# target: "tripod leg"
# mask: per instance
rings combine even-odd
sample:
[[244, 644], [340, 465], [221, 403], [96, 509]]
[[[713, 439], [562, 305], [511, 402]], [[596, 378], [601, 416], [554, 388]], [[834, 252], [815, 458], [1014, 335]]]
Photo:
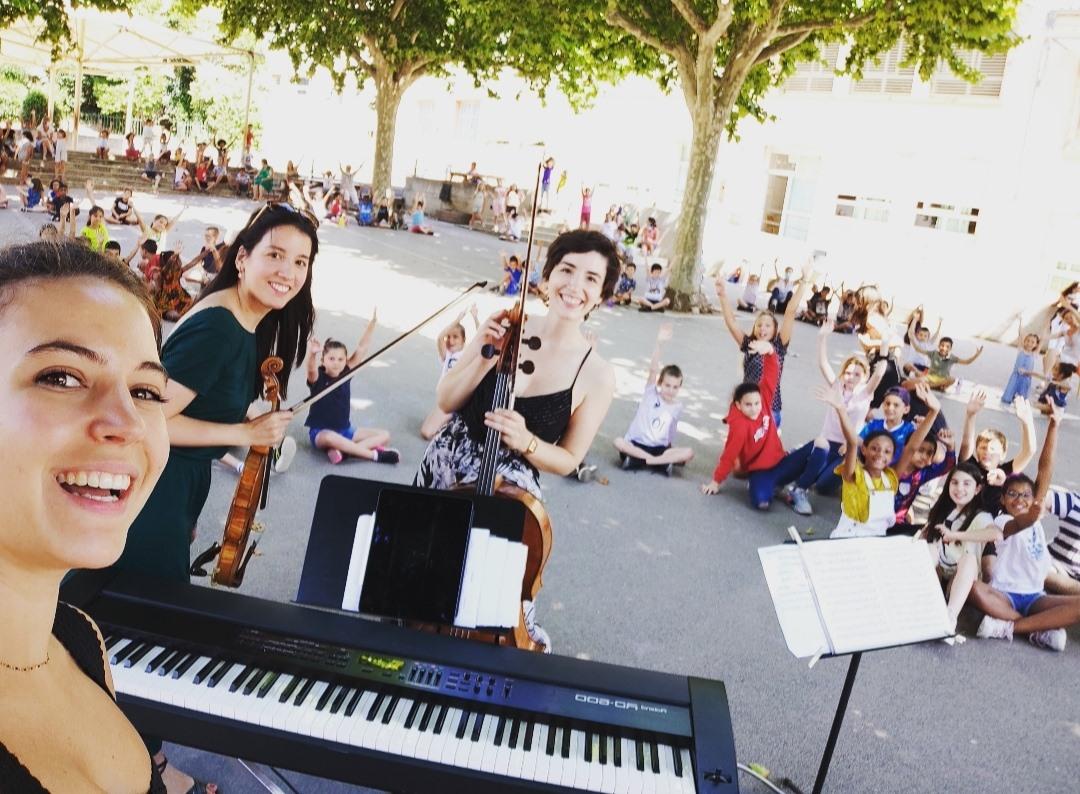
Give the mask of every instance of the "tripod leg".
[[815, 782], [812, 794], [822, 794], [827, 773], [846, 711], [848, 703], [861, 658], [861, 651], [851, 655], [848, 669], [828, 739]]

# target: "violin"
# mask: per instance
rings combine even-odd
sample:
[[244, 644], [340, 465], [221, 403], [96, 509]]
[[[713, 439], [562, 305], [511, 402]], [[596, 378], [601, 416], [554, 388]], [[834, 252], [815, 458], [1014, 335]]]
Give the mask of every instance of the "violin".
[[[252, 446], [247, 454], [229, 511], [221, 544], [215, 544], [212, 548], [217, 554], [217, 562], [212, 578], [213, 583], [230, 587], [239, 587], [242, 582], [247, 566], [257, 547], [257, 540], [247, 548], [251, 532], [263, 529], [255, 521], [255, 513], [266, 505], [272, 448], [268, 446]], [[263, 398], [270, 403], [272, 412], [278, 411], [280, 403], [280, 384], [277, 377], [283, 366], [282, 359], [271, 355], [263, 363], [260, 370], [263, 381]]]

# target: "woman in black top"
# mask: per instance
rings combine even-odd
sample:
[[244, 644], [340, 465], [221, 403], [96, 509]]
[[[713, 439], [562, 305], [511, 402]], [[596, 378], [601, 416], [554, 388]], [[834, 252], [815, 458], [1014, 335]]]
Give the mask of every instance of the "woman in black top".
[[157, 354], [160, 330], [144, 287], [133, 274], [77, 244], [36, 243], [0, 250], [0, 442], [4, 450], [2, 476], [5, 509], [0, 514], [0, 742], [0, 789], [6, 792], [77, 791], [141, 792], [165, 790], [141, 740], [115, 703], [100, 632], [86, 615], [57, 601], [60, 581], [69, 569], [108, 567], [120, 555], [128, 528], [150, 494], [167, 460], [168, 436], [161, 402], [167, 379]]
[[428, 447], [415, 480], [418, 485], [439, 489], [476, 481], [482, 452], [481, 445], [488, 426], [503, 433], [496, 473], [542, 500], [538, 476], [541, 470], [561, 475], [572, 473], [584, 457], [610, 406], [615, 387], [612, 366], [594, 353], [581, 328], [587, 315], [613, 294], [620, 267], [613, 243], [599, 232], [578, 230], [563, 234], [551, 244], [541, 273], [547, 284], [548, 312], [543, 316], [528, 316], [522, 335], [541, 339], [540, 350], [523, 349], [523, 356], [536, 366], [532, 374], [517, 373], [514, 410], [488, 411], [493, 393], [497, 358], [483, 358], [481, 350], [486, 343], [499, 347], [505, 332], [505, 310], [490, 316], [437, 386], [437, 402], [441, 411], [454, 414]]

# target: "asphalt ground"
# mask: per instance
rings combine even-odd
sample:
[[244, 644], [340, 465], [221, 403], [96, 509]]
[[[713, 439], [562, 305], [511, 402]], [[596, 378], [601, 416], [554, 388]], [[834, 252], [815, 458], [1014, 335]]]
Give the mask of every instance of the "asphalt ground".
[[[708, 479], [723, 442], [722, 418], [741, 372], [740, 356], [718, 316], [665, 316], [675, 327], [663, 360], [680, 364], [685, 374], [680, 442], [695, 448], [695, 459], [672, 477], [620, 470], [611, 440], [626, 430], [641, 394], [659, 318], [625, 309], [601, 308], [588, 322], [600, 353], [616, 368], [616, 397], [588, 456], [611, 484], [585, 483], [544, 475], [545, 504], [554, 526], [554, 546], [536, 611], [558, 654], [725, 681], [729, 695], [739, 761], [759, 763], [810, 791], [847, 666], [846, 659], [826, 659], [812, 669], [787, 652], [756, 556], [760, 546], [782, 542], [789, 524], [825, 536], [839, 516], [838, 500], [814, 497], [815, 515], [799, 518], [780, 502], [765, 514], [748, 507], [744, 484], [731, 480], [718, 496], [704, 497], [697, 487]], [[968, 609], [959, 626], [972, 639], [957, 647], [935, 642], [871, 653], [864, 656], [825, 790], [837, 792], [1043, 792], [1075, 790], [1080, 764], [1080, 629], [1069, 630], [1069, 646], [1059, 655], [1026, 644], [973, 639], [979, 615]], [[326, 227], [320, 234], [322, 249], [313, 270], [318, 336], [356, 340], [375, 306], [380, 320], [373, 344], [379, 347], [478, 279], [498, 279], [498, 251], [521, 250], [481, 233], [436, 223], [437, 238], [384, 230]], [[409, 483], [425, 447], [417, 429], [431, 406], [438, 373], [434, 337], [449, 318], [441, 318], [387, 352], [352, 383], [353, 424], [389, 428], [403, 461], [395, 466], [355, 461], [333, 466], [309, 444], [300, 420], [289, 430], [300, 450], [289, 472], [273, 477], [259, 556], [252, 560], [241, 592], [278, 601], [295, 597], [320, 480], [329, 473]], [[821, 378], [814, 363], [816, 329], [797, 323], [783, 379], [783, 440], [792, 449], [816, 435], [826, 408], [811, 397]], [[234, 759], [169, 745], [172, 763], [233, 793], [263, 790]], [[961, 370], [962, 392], [943, 401], [947, 421], [959, 432], [965, 395], [975, 381], [1000, 390], [1012, 368], [1013, 350], [990, 343], [981, 359]], [[189, 254], [198, 249], [204, 223], [239, 227], [253, 205], [222, 199], [199, 199], [188, 208], [173, 235]], [[217, 468], [193, 549], [199, 551], [220, 535], [237, 476]], [[1079, 488], [1075, 415], [1063, 427], [1055, 484]], [[0, 210], [0, 242], [32, 239], [44, 217]], [[1001, 427], [1015, 451], [1019, 438], [1015, 417], [998, 409], [994, 396], [979, 425]], [[284, 771], [288, 784], [302, 792], [354, 791], [353, 787]], [[142, 211], [175, 212], [181, 204], [172, 196], [136, 196]], [[829, 355], [836, 363], [854, 349], [854, 339], [833, 335]], [[493, 294], [481, 294], [476, 301], [482, 316], [507, 303]], [[112, 229], [126, 251], [135, 243], [134, 229]], [[299, 370], [291, 379], [291, 401], [307, 393]], [[765, 791], [762, 785], [743, 776], [743, 791]], [[957, 339], [957, 353], [967, 355], [973, 340]], [[927, 303], [931, 315], [949, 306]], [[1040, 440], [1046, 422], [1037, 418]]]

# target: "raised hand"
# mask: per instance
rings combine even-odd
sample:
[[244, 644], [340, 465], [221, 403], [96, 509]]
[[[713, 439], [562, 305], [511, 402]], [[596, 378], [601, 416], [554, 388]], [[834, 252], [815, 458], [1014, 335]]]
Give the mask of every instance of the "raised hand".
[[953, 431], [946, 427], [939, 431], [937, 436], [938, 440], [950, 450], [954, 449], [954, 435]]
[[323, 347], [321, 341], [315, 337], [311, 337], [308, 341], [307, 350], [310, 355], [317, 355], [321, 353]]
[[815, 398], [839, 410], [843, 409], [844, 405], [840, 396], [836, 389], [832, 387], [817, 386], [814, 391]]
[[1064, 415], [1064, 408], [1052, 400], [1049, 400], [1050, 413], [1049, 418], [1050, 422], [1054, 424], [1060, 424]]
[[657, 342], [660, 343], [666, 342], [671, 340], [673, 335], [673, 323], [669, 322], [665, 322], [659, 326], [657, 334]]
[[717, 278], [715, 279], [714, 284], [717, 296], [722, 300], [726, 298], [726, 283], [722, 276], [718, 274]]
[[941, 407], [941, 403], [925, 381], [920, 381], [915, 388], [916, 394], [923, 403], [929, 408], [940, 411]]
[[1033, 421], [1033, 414], [1031, 405], [1029, 401], [1022, 397], [1017, 397], [1013, 403], [1016, 415], [1020, 420], [1026, 423]]
[[[987, 395], [986, 390], [980, 387], [974, 390], [971, 395], [965, 409], [966, 415], [972, 417], [978, 414], [985, 406]], [[1017, 398], [1018, 402], [1023, 398]]]

